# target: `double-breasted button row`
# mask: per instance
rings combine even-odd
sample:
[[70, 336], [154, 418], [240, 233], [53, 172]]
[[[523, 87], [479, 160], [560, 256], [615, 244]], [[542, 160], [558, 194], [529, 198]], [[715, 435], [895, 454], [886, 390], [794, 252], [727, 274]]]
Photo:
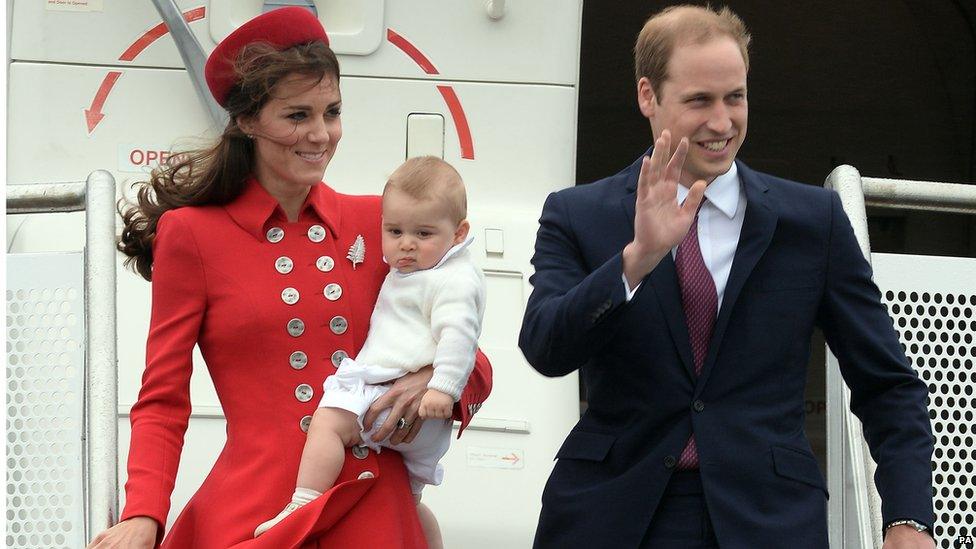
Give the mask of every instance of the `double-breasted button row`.
[[[288, 274], [294, 270], [294, 261], [290, 258], [286, 256], [281, 256], [275, 260], [275, 270], [281, 274]], [[335, 267], [335, 260], [329, 256], [321, 256], [316, 259], [315, 264], [317, 269], [323, 272], [330, 272]]]
[[[317, 243], [322, 242], [328, 234], [326, 230], [323, 226], [315, 224], [310, 227], [307, 232], [307, 236], [310, 241]], [[272, 227], [266, 232], [266, 237], [269, 242], [276, 243], [280, 242], [284, 237], [285, 232], [281, 227]]]

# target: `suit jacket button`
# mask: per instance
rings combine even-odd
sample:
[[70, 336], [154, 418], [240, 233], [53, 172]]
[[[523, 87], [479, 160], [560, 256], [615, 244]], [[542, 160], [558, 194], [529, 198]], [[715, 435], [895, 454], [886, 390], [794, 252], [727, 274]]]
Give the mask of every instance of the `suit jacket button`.
[[696, 412], [701, 412], [705, 409], [705, 405], [703, 401], [701, 400], [695, 400], [693, 404], [693, 410]]
[[354, 457], [361, 460], [366, 458], [369, 453], [368, 447], [361, 445], [353, 446], [351, 450]]
[[364, 471], [357, 476], [359, 480], [376, 478], [375, 477], [375, 475], [370, 471]]
[[664, 460], [664, 464], [666, 468], [671, 469], [675, 467], [677, 463], [677, 462], [676, 458], [672, 455], [667, 455]]

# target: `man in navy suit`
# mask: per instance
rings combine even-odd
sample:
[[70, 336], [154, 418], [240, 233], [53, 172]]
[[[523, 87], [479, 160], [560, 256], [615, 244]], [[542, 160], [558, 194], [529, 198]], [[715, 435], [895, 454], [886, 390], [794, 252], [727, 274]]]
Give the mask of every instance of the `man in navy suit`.
[[852, 391], [852, 410], [860, 419], [877, 466], [876, 483], [881, 496], [887, 548], [934, 548], [931, 472], [932, 435], [925, 403], [927, 390], [908, 363], [836, 193], [759, 173], [734, 159], [747, 130], [748, 34], [742, 21], [729, 11], [686, 6], [669, 9], [648, 20], [635, 47], [638, 104], [656, 139], [652, 151], [612, 177], [552, 194], [543, 208], [533, 262], [535, 272], [519, 345], [534, 368], [546, 376], [560, 376], [579, 369], [587, 388], [588, 410], [565, 440], [546, 488], [534, 546], [541, 548], [798, 548], [827, 546], [826, 487], [804, 431], [804, 388], [812, 330], [820, 326]]

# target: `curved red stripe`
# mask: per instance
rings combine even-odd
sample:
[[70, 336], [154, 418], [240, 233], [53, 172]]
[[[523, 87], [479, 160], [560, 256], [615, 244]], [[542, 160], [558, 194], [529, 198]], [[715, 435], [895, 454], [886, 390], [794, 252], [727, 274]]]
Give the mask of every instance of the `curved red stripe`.
[[[149, 30], [145, 33], [126, 49], [119, 58], [120, 61], [133, 61], [142, 51], [156, 40], [168, 33], [168, 29], [164, 23], [160, 23]], [[196, 21], [204, 18], [206, 10], [205, 5], [182, 13], [183, 17], [188, 23]]]
[[450, 111], [457, 131], [462, 158], [472, 160], [474, 159], [474, 150], [472, 138], [469, 126], [464, 111], [453, 87], [437, 85], [437, 88], [443, 97]]
[[387, 37], [388, 41], [398, 47], [420, 66], [425, 73], [430, 74], [440, 74], [430, 60], [413, 45], [403, 37], [391, 29], [387, 28]]

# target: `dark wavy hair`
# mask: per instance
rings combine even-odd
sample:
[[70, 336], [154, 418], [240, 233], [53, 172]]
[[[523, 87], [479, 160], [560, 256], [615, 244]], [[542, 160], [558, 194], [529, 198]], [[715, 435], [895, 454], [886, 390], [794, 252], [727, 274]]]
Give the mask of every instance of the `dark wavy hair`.
[[125, 264], [147, 280], [151, 280], [153, 260], [152, 250], [160, 217], [168, 210], [186, 206], [224, 204], [232, 201], [241, 194], [246, 180], [254, 166], [254, 143], [237, 125], [238, 117], [255, 117], [271, 97], [276, 84], [291, 75], [306, 75], [317, 79], [332, 78], [339, 81], [339, 63], [333, 51], [326, 44], [317, 41], [280, 50], [267, 43], [254, 43], [244, 47], [234, 65], [239, 80], [229, 93], [225, 106], [231, 118], [219, 138], [212, 146], [175, 155], [176, 160], [151, 172], [149, 180], [133, 183], [132, 188], [136, 190], [135, 202], [120, 199], [118, 207], [124, 226], [116, 248], [127, 256]]

